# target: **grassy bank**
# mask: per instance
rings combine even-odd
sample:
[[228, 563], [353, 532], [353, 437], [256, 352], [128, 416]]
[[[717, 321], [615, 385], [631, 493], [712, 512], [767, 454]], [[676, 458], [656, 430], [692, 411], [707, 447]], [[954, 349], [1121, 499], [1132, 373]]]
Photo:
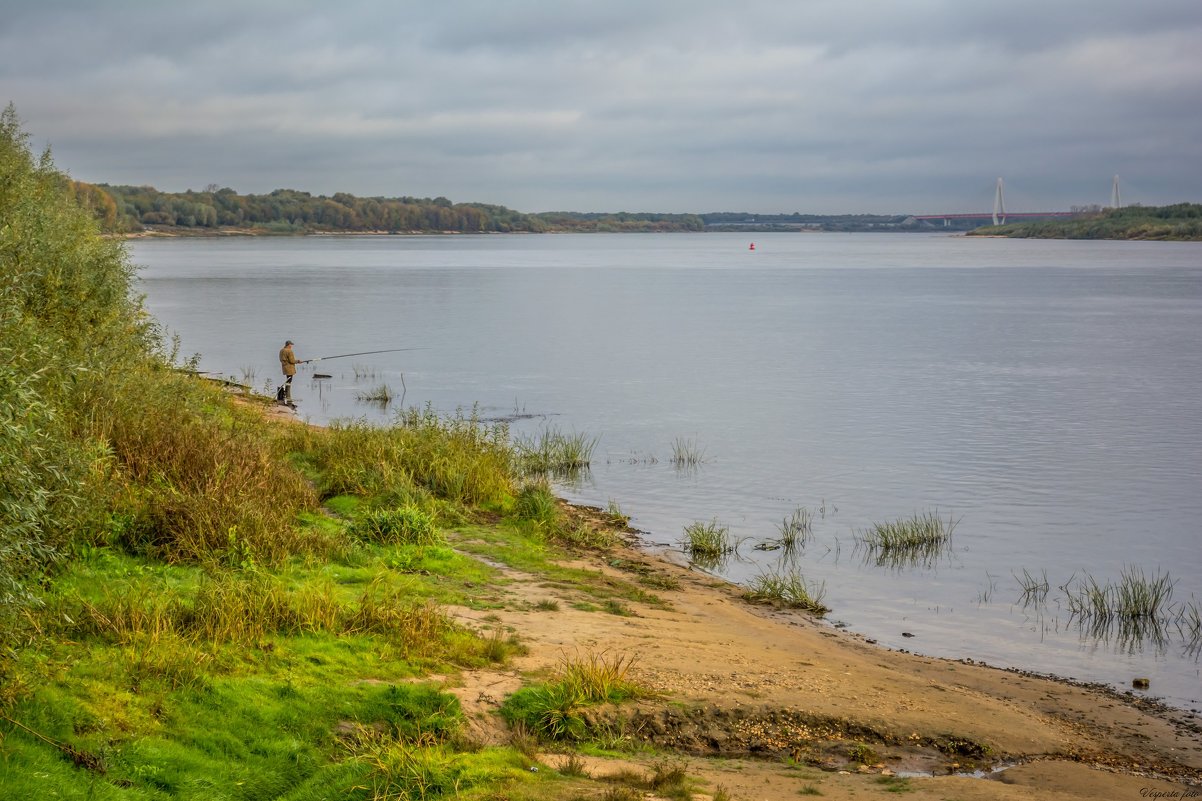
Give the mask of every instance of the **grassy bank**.
[[[464, 625], [447, 612], [448, 607], [485, 608], [498, 604], [506, 580], [496, 566], [514, 553], [563, 582], [588, 578], [546, 561], [564, 543], [602, 544], [611, 536], [562, 513], [543, 484], [528, 484], [505, 431], [462, 416], [449, 419], [414, 411], [386, 430], [349, 425], [322, 430], [269, 423], [258, 410], [174, 369], [175, 357], [132, 291], [133, 270], [120, 243], [103, 237], [69, 181], [47, 155], [35, 158], [11, 106], [0, 121], [0, 411], [0, 634], [0, 798], [376, 798], [487, 797], [512, 783], [516, 796], [561, 797], [553, 772], [537, 773], [522, 749], [478, 743], [465, 735], [459, 701], [443, 689], [447, 677], [469, 668], [505, 664], [522, 645], [512, 630]], [[597, 608], [651, 596], [636, 585], [610, 582], [595, 586]]]
[[1166, 240], [1179, 241], [1202, 241], [1202, 203], [1180, 203], [1158, 207], [1132, 206], [1088, 212], [1065, 219], [1039, 220], [978, 228], [967, 235], [998, 236], [1017, 238]]

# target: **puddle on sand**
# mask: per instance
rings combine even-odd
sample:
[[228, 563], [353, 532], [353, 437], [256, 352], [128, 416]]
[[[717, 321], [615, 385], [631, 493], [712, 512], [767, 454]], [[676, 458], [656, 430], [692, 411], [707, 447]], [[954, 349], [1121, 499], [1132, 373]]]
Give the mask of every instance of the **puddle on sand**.
[[970, 771], [948, 771], [945, 765], [943, 770], [933, 770], [895, 769], [894, 774], [901, 778], [923, 778], [952, 775], [969, 778], [990, 779], [996, 779], [1000, 773], [1022, 763], [1016, 762], [998, 764], [988, 768]]

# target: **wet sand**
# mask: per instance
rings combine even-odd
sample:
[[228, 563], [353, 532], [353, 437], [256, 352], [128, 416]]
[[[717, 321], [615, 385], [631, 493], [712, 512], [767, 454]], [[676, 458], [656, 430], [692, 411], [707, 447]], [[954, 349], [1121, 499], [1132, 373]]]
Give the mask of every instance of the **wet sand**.
[[[480, 738], [502, 742], [506, 736], [492, 713], [499, 702], [531, 675], [552, 669], [564, 654], [605, 652], [634, 658], [633, 676], [660, 695], [611, 715], [632, 738], [688, 756], [690, 775], [702, 775], [740, 799], [792, 797], [808, 784], [828, 796], [897, 796], [896, 777], [905, 777], [916, 798], [1093, 798], [1139, 798], [1163, 791], [1169, 797], [1202, 797], [1202, 720], [1131, 695], [1013, 671], [887, 650], [800, 613], [747, 603], [733, 585], [630, 546], [573, 563], [602, 577], [649, 573], [678, 582], [678, 589], [655, 591], [669, 608], [631, 604], [632, 617], [575, 609], [572, 590], [548, 585], [542, 577], [505, 569], [511, 600], [502, 611], [453, 610], [462, 619], [483, 627], [500, 623], [515, 630], [531, 650], [512, 670], [471, 672], [448, 684], [462, 699]], [[590, 761], [592, 774], [601, 775], [637, 759]], [[558, 612], [514, 611], [552, 600], [559, 604]], [[848, 757], [859, 744], [869, 750], [866, 766]]]

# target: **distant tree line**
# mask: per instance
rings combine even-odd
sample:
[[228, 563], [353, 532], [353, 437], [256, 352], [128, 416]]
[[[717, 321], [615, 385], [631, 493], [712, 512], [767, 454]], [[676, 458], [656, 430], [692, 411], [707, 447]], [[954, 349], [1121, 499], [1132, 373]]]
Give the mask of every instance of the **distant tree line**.
[[549, 230], [580, 232], [655, 232], [704, 231], [706, 226], [701, 216], [690, 214], [643, 213], [632, 213], [626, 212], [608, 213], [548, 212], [534, 215], [544, 222]]
[[341, 192], [328, 196], [282, 188], [265, 195], [242, 195], [230, 188], [206, 187], [203, 191], [163, 192], [148, 186], [71, 183], [76, 200], [91, 212], [106, 233], [132, 233], [156, 229], [201, 233], [233, 229], [272, 233], [353, 232], [423, 233], [556, 232], [696, 232], [709, 230], [782, 231], [809, 229], [848, 231], [904, 229], [905, 216], [871, 215], [754, 214], [743, 212], [720, 212], [701, 214], [676, 214], [647, 212], [587, 213], [562, 211], [526, 214], [501, 206], [477, 203], [454, 203], [444, 197], [360, 197]]
[[805, 214], [798, 212], [790, 214], [756, 214], [744, 212], [713, 212], [699, 215], [708, 230], [760, 231], [818, 230], [827, 231], [861, 231], [918, 230], [924, 227], [914, 222], [913, 218], [907, 215], [846, 214], [834, 215]]
[[343, 192], [328, 196], [281, 188], [265, 195], [241, 195], [232, 189], [211, 186], [202, 191], [167, 193], [148, 186], [117, 186], [75, 183], [75, 194], [82, 204], [91, 209], [105, 231], [128, 233], [155, 227], [190, 229], [246, 228], [280, 233], [329, 231], [362, 232], [534, 232], [545, 230], [545, 225], [539, 218], [496, 205], [453, 203], [446, 198], [382, 197], [357, 197]]
[[[235, 190], [211, 185], [203, 190], [169, 194], [148, 186], [118, 186], [72, 182], [70, 186], [77, 202], [90, 211], [105, 232], [130, 233], [159, 228], [200, 233], [232, 229], [274, 233], [345, 232], [429, 233], [562, 232], [829, 231], [911, 231], [931, 228], [903, 215], [756, 214], [744, 212], [714, 212], [701, 214], [544, 212], [531, 215], [493, 204], [455, 203], [444, 197], [359, 197], [342, 192], [329, 196], [282, 188], [265, 195], [239, 195]], [[975, 233], [1017, 237], [1108, 239], [1202, 239], [1202, 204], [1183, 203], [1164, 207], [1131, 206], [1119, 209], [1077, 208], [1078, 216], [979, 228]]]
[[1169, 240], [1202, 240], [1202, 204], [1180, 203], [1161, 207], [1147, 207], [1135, 205], [1116, 209], [1090, 210], [1071, 218], [1023, 222], [977, 229], [973, 234], [1022, 238]]

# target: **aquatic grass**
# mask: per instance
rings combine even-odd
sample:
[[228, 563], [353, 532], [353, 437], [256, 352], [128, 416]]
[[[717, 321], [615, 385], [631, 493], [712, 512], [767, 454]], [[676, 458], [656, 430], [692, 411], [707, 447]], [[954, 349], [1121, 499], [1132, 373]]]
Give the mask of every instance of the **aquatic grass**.
[[630, 524], [630, 516], [623, 512], [618, 502], [610, 497], [605, 510], [605, 514], [611, 525], [621, 528], [627, 528]]
[[806, 507], [797, 507], [790, 517], [784, 518], [778, 526], [780, 545], [787, 550], [791, 550], [800, 545], [804, 546], [805, 543], [812, 534], [812, 516]]
[[678, 437], [672, 444], [672, 454], [671, 461], [677, 468], [688, 467], [696, 467], [705, 461], [705, 450], [699, 447], [696, 440]]
[[577, 473], [589, 467], [598, 439], [579, 432], [565, 433], [555, 426], [548, 426], [536, 434], [516, 439], [514, 445], [517, 463], [522, 471], [528, 473], [546, 473], [565, 476]]
[[777, 526], [779, 537], [763, 542], [755, 546], [757, 550], [770, 551], [783, 550], [790, 554], [805, 546], [812, 534], [812, 514], [804, 507], [797, 507], [789, 517], [784, 517]]
[[356, 392], [355, 399], [362, 402], [367, 402], [382, 405], [387, 405], [393, 400], [394, 395], [389, 385], [384, 382], [368, 390]]
[[752, 578], [748, 583], [744, 597], [748, 600], [760, 603], [770, 603], [784, 607], [800, 609], [820, 617], [831, 611], [823, 602], [825, 594], [825, 583], [815, 585], [806, 581], [802, 575], [796, 571], [786, 572], [763, 572]]
[[1044, 603], [1050, 590], [1046, 569], [1041, 571], [1038, 577], [1030, 573], [1027, 569], [1023, 568], [1022, 575], [1012, 574], [1018, 583], [1022, 591], [1019, 602], [1025, 607]]
[[984, 589], [978, 591], [977, 604], [983, 604], [990, 603], [997, 589], [996, 577], [986, 571], [986, 585]]
[[1202, 611], [1196, 602], [1191, 601], [1183, 604], [1177, 616], [1178, 626], [1187, 641], [1202, 639]]
[[1117, 613], [1124, 618], [1133, 619], [1137, 618], [1152, 619], [1160, 617], [1162, 610], [1168, 607], [1171, 602], [1174, 584], [1168, 573], [1161, 574], [1157, 572], [1151, 576], [1146, 576], [1141, 567], [1130, 567], [1122, 571], [1119, 582], [1116, 586], [1114, 600]]
[[1071, 614], [1079, 618], [1096, 619], [1150, 620], [1161, 618], [1171, 603], [1174, 584], [1168, 573], [1157, 572], [1148, 577], [1140, 567], [1131, 566], [1122, 569], [1118, 583], [1100, 582], [1089, 574], [1085, 574], [1074, 582], [1072, 578], [1061, 588], [1066, 592], [1068, 608]]
[[685, 526], [682, 542], [684, 551], [695, 559], [717, 559], [736, 551], [736, 544], [732, 541], [729, 528], [718, 523], [716, 519], [709, 522], [695, 521]]
[[946, 522], [935, 510], [920, 514], [916, 513], [910, 517], [876, 524], [859, 535], [859, 541], [871, 549], [886, 551], [924, 550], [935, 546], [946, 547], [950, 545], [952, 534], [959, 521], [949, 516]]

